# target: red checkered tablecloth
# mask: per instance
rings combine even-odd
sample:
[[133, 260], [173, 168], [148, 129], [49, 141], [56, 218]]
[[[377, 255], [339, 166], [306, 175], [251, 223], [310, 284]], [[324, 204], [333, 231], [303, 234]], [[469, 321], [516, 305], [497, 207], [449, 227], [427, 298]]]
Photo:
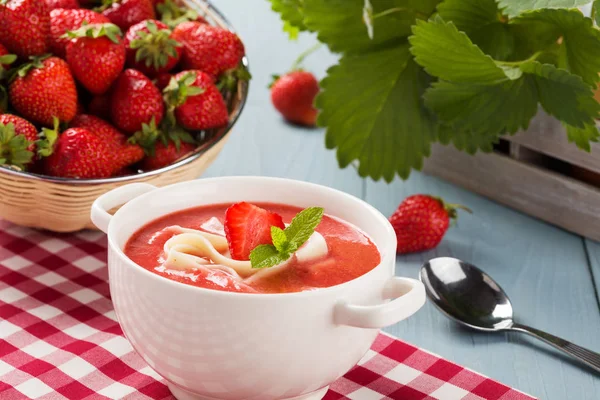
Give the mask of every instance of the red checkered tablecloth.
[[[0, 220], [0, 400], [29, 399], [173, 399], [164, 382], [132, 349], [117, 323], [109, 295], [106, 262], [106, 241], [103, 233], [85, 232], [69, 235], [50, 234], [19, 227]], [[410, 400], [433, 399], [456, 400], [528, 400], [534, 398], [389, 336], [381, 334], [359, 365], [333, 384], [325, 399], [329, 400], [346, 399], [397, 399]]]

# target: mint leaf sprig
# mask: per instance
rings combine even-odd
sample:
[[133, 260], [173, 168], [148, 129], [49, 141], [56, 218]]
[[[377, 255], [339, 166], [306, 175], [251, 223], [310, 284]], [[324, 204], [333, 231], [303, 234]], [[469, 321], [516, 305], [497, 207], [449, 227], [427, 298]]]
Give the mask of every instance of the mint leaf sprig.
[[295, 216], [288, 227], [284, 230], [275, 226], [271, 227], [271, 233], [273, 244], [267, 244], [258, 246], [251, 252], [250, 257], [252, 268], [257, 269], [269, 268], [280, 264], [286, 261], [311, 237], [315, 230], [322, 220], [324, 213], [324, 209], [319, 207], [311, 207], [302, 211]]

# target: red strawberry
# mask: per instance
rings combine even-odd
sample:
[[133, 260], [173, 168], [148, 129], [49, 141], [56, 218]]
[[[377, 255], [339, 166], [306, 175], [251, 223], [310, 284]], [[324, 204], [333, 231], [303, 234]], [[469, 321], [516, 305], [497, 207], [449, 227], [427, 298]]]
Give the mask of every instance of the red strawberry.
[[70, 128], [61, 134], [51, 155], [44, 160], [44, 169], [46, 173], [52, 176], [74, 178], [109, 178], [121, 168], [115, 166], [114, 151], [110, 145], [88, 130], [80, 128]]
[[301, 125], [314, 126], [316, 122], [317, 112], [313, 105], [315, 98], [319, 92], [319, 84], [313, 74], [302, 70], [296, 70], [282, 76], [281, 77], [275, 76], [275, 80], [271, 87], [271, 99], [274, 106], [288, 121]]
[[75, 117], [69, 125], [72, 128], [81, 128], [86, 129], [100, 138], [112, 147], [115, 153], [119, 153], [119, 156], [114, 165], [120, 169], [136, 163], [144, 158], [144, 151], [140, 146], [127, 143], [128, 137], [107, 122], [101, 119], [91, 115], [82, 114]]
[[194, 21], [202, 23], [207, 23], [206, 20], [191, 8], [175, 0], [155, 0], [155, 5], [160, 16], [161, 21], [168, 25], [169, 27], [174, 28], [183, 22]]
[[160, 92], [149, 79], [140, 72], [132, 69], [127, 69], [121, 75], [116, 82], [111, 92], [111, 117], [114, 124], [121, 130], [128, 134], [132, 134], [142, 129], [142, 124], [148, 124], [153, 118], [158, 126], [161, 122], [164, 115], [164, 107], [162, 97]]
[[173, 76], [169, 73], [162, 73], [155, 78], [154, 82], [158, 89], [162, 91], [164, 89], [168, 86]]
[[0, 2], [0, 42], [5, 46], [13, 53], [23, 58], [47, 53], [49, 49], [49, 44], [50, 24], [49, 11], [45, 2], [38, 0], [4, 0]]
[[444, 203], [443, 200], [427, 195], [414, 195], [405, 199], [390, 218], [390, 221], [396, 233], [398, 246], [396, 251], [401, 254], [423, 251], [435, 248], [441, 241], [449, 226], [450, 219], [456, 219], [457, 215], [457, 209], [470, 210], [464, 206]]
[[200, 70], [217, 77], [224, 72], [238, 67], [245, 53], [244, 45], [236, 34], [228, 30], [221, 28], [197, 22], [183, 22], [174, 29], [172, 37], [184, 45], [182, 60], [183, 69]]
[[224, 228], [230, 251], [232, 258], [238, 260], [249, 260], [250, 252], [259, 245], [268, 244], [272, 244], [271, 231], [271, 227], [275, 226], [285, 230], [285, 226], [281, 216], [252, 204], [242, 202], [230, 206], [226, 211], [225, 215]]
[[91, 24], [111, 23], [108, 18], [94, 11], [85, 9], [55, 9], [50, 12], [51, 27], [50, 28], [51, 32], [50, 47], [52, 52], [58, 57], [65, 58], [66, 54], [66, 46], [72, 40], [62, 36], [69, 31], [78, 30], [84, 22]]
[[106, 120], [110, 120], [110, 92], [102, 95], [94, 96], [88, 105], [88, 112], [93, 115]]
[[211, 76], [201, 71], [184, 71], [174, 76], [169, 85], [164, 91], [166, 104], [170, 106], [169, 112], [174, 112], [177, 122], [183, 127], [189, 130], [202, 130], [215, 128], [225, 126], [228, 122], [228, 112], [226, 104], [220, 92], [214, 83]]
[[37, 129], [29, 122], [17, 116], [8, 114], [4, 114], [0, 116], [0, 165], [12, 165], [24, 169], [33, 161], [35, 155], [36, 145], [35, 143], [38, 135]]
[[103, 6], [102, 14], [109, 18], [111, 22], [118, 26], [125, 32], [133, 25], [148, 19], [155, 19], [156, 16], [153, 4], [151, 0], [109, 0], [107, 5]]
[[76, 85], [66, 62], [56, 57], [43, 58], [35, 58], [31, 63], [21, 67], [18, 74], [9, 86], [9, 94], [12, 105], [19, 114], [30, 121], [47, 126], [53, 126], [54, 116], [62, 122], [69, 122], [76, 114], [78, 103]]
[[170, 165], [196, 149], [196, 145], [183, 142], [178, 147], [173, 141], [169, 141], [166, 146], [162, 141], [157, 141], [153, 150], [153, 154], [146, 156], [142, 162], [141, 166], [144, 171], [149, 171], [159, 169]]
[[75, 78], [91, 93], [98, 95], [105, 93], [119, 76], [125, 64], [126, 52], [124, 43], [120, 37], [121, 31], [116, 25], [108, 23], [107, 24], [87, 25], [75, 31], [69, 31], [68, 36], [76, 39], [67, 45], [66, 59]]
[[49, 9], [52, 10], [61, 8], [62, 9], [79, 9], [80, 7], [78, 0], [45, 0], [46, 3]]
[[182, 51], [182, 45], [171, 38], [171, 30], [162, 22], [154, 20], [146, 20], [130, 27], [125, 36], [125, 45], [127, 49], [127, 62], [129, 67], [137, 69], [151, 78], [169, 71], [175, 67], [179, 61]]

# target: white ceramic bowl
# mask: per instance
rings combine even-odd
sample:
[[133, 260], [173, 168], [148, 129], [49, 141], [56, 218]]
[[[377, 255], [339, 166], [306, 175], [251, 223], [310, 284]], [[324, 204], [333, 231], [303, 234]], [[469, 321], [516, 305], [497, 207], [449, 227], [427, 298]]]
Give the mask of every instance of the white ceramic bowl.
[[[333, 189], [305, 182], [265, 177], [225, 177], [184, 182], [159, 189], [145, 183], [136, 183], [118, 188], [97, 199], [92, 208], [92, 221], [109, 236], [108, 268], [111, 294], [117, 317], [124, 333], [140, 356], [159, 374], [166, 379], [173, 394], [179, 399], [265, 400], [322, 398], [330, 384], [353, 367], [369, 349], [380, 328], [394, 324], [415, 313], [425, 302], [424, 286], [417, 280], [394, 277], [396, 241], [392, 227], [383, 215], [362, 200]], [[367, 274], [344, 284], [308, 292], [285, 294], [240, 294], [194, 287], [160, 277], [130, 261], [122, 250], [132, 234], [147, 223], [167, 214], [192, 207], [218, 203], [243, 201], [283, 203], [300, 207], [321, 206], [327, 213], [348, 221], [367, 233], [378, 247], [382, 258], [380, 264]], [[112, 218], [107, 211], [126, 202]]]

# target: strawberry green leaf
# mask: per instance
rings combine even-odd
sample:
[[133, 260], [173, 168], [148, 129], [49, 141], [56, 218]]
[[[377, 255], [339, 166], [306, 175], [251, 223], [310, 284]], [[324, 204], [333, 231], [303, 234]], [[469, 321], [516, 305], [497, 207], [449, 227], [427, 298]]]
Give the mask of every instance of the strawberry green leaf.
[[[425, 93], [425, 103], [446, 125], [450, 125], [456, 133], [463, 135], [463, 139], [468, 139], [466, 132], [474, 132], [482, 134], [491, 139], [506, 132], [513, 133], [520, 129], [525, 129], [531, 119], [537, 111], [537, 95], [535, 86], [530, 79], [521, 78], [517, 80], [507, 80], [494, 85], [472, 84], [464, 84], [442, 81], [436, 83]], [[480, 147], [479, 139], [472, 144]]]
[[431, 78], [411, 59], [407, 43], [395, 48], [342, 57], [339, 64], [329, 69], [327, 77], [321, 82], [322, 90], [316, 101], [317, 107], [322, 109], [317, 123], [327, 127], [326, 144], [329, 149], [337, 148], [337, 157], [341, 167], [346, 167], [357, 159], [359, 163], [358, 173], [363, 177], [370, 176], [376, 180], [383, 178], [390, 182], [397, 172], [403, 178], [408, 177], [412, 168], [421, 169], [424, 157], [430, 153], [430, 144], [436, 138], [436, 124], [422, 102], [422, 95]]
[[469, 38], [464, 32], [460, 32], [452, 22], [445, 22], [439, 16], [428, 22], [418, 20], [413, 29], [414, 35], [409, 38], [412, 53], [417, 61], [429, 74], [444, 80], [464, 83], [493, 84], [506, 79], [518, 79], [522, 72], [516, 68], [499, 66], [494, 59], [484, 53], [480, 48], [473, 44]]
[[376, 49], [390, 45], [397, 46], [398, 40], [407, 37], [411, 32], [411, 27], [417, 19], [427, 19], [434, 12], [439, 0], [398, 0], [372, 1], [373, 25], [374, 32], [373, 39], [370, 38], [363, 16], [364, 0], [334, 0], [330, 1], [316, 0], [303, 0], [304, 23], [309, 30], [317, 32], [318, 39], [323, 43], [327, 44], [333, 52], [354, 53], [372, 49]]
[[600, 79], [599, 75], [600, 69], [600, 31], [593, 26], [591, 18], [586, 18], [579, 10], [545, 9], [521, 15], [510, 22], [514, 24], [528, 24], [534, 22], [551, 29], [557, 30], [562, 38], [561, 43], [558, 47], [558, 67], [563, 68], [574, 74], [581, 76], [586, 83], [594, 86]]
[[9, 123], [5, 125], [0, 123], [0, 165], [11, 165], [23, 169], [32, 161], [34, 154], [27, 148], [32, 144], [25, 136], [17, 134], [13, 123]]
[[567, 135], [570, 142], [574, 142], [578, 147], [588, 152], [591, 152], [590, 142], [597, 142], [600, 137], [597, 126], [594, 124], [588, 124], [583, 128], [578, 128], [568, 125], [564, 124], [567, 131]]
[[494, 150], [494, 144], [498, 143], [500, 138], [500, 134], [493, 132], [473, 132], [462, 129], [456, 129], [448, 125], [444, 125], [439, 127], [439, 141], [443, 144], [448, 144], [451, 142], [458, 150], [465, 151], [470, 154], [475, 154], [477, 151], [490, 152]]
[[498, 0], [499, 7], [503, 10], [503, 12], [511, 17], [516, 16], [524, 12], [540, 9], [551, 9], [572, 8], [576, 8], [590, 3], [590, 0]]
[[288, 260], [292, 255], [288, 253], [282, 254], [272, 245], [261, 245], [252, 250], [250, 254], [250, 259], [252, 268], [259, 269], [269, 268], [282, 263]]
[[[308, 240], [322, 220], [324, 213], [324, 209], [319, 207], [313, 207], [303, 210], [294, 217], [289, 226], [285, 229], [284, 233], [288, 243], [289, 243], [289, 251], [294, 252], [298, 249]], [[277, 238], [273, 235], [273, 240], [276, 247], [275, 241], [278, 241], [282, 238]]]
[[599, 10], [600, 6], [600, 0], [595, 0], [593, 3], [591, 11], [591, 16], [593, 19], [596, 25], [596, 26], [600, 26], [600, 14]]
[[594, 100], [592, 89], [578, 76], [549, 64], [542, 64], [536, 61], [529, 61], [520, 65], [520, 69], [525, 73], [530, 74], [535, 81], [540, 102], [545, 111], [567, 124], [577, 128], [583, 128], [588, 124], [592, 124], [600, 111], [600, 105]]
[[307, 29], [303, 21], [303, 0], [270, 0], [271, 4], [272, 10], [280, 14], [281, 19], [284, 23], [284, 31], [288, 33], [290, 39], [295, 40], [300, 32]]

